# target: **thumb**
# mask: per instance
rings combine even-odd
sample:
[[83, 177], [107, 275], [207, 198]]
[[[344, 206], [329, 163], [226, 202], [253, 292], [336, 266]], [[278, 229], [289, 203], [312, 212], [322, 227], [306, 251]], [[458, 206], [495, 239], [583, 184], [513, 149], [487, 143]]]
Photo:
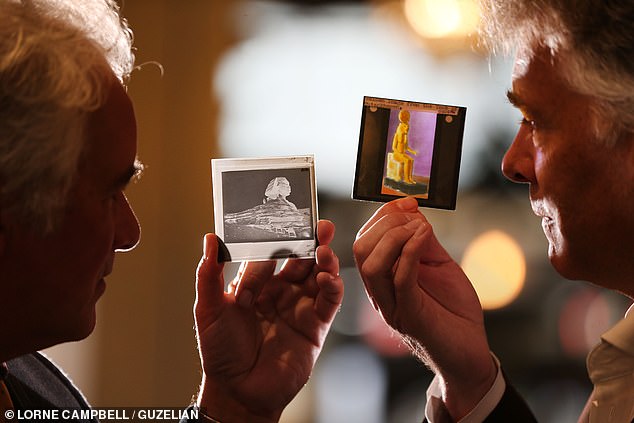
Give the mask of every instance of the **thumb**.
[[218, 263], [217, 259], [218, 247], [218, 240], [215, 234], [209, 233], [205, 235], [203, 242], [203, 256], [198, 264], [196, 276], [196, 295], [195, 310], [197, 314], [204, 311], [217, 308], [223, 304], [224, 292], [224, 278], [223, 273], [224, 263]]

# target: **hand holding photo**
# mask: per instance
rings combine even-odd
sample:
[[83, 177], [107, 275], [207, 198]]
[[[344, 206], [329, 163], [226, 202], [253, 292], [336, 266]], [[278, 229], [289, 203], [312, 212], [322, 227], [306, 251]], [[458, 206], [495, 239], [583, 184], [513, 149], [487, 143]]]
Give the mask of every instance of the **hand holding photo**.
[[404, 196], [416, 197], [420, 206], [449, 209], [455, 209], [462, 142], [466, 109], [462, 107], [404, 101], [371, 97], [364, 97], [356, 170], [352, 197], [356, 199], [386, 202]]
[[317, 244], [316, 237], [317, 211], [313, 156], [296, 156], [277, 158], [211, 159], [212, 169], [215, 228], [216, 233], [224, 242], [226, 248], [223, 261], [263, 260], [293, 257], [304, 258], [313, 257]]

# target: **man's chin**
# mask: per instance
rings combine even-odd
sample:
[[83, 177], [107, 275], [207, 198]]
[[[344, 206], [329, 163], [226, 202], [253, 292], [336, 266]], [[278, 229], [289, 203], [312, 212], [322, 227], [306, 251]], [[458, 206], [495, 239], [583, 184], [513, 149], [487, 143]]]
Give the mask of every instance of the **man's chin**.
[[96, 312], [93, 307], [88, 317], [87, 315], [82, 318], [78, 318], [75, 322], [76, 324], [71, 327], [68, 327], [63, 335], [65, 339], [64, 339], [57, 343], [57, 344], [65, 342], [75, 342], [80, 341], [88, 337], [94, 331], [96, 324]]
[[553, 267], [559, 275], [568, 280], [578, 280], [582, 279], [575, 267], [570, 264], [570, 260], [568, 256], [560, 249], [554, 248], [552, 243], [549, 243], [549, 247], [548, 254], [550, 262]]
[[61, 344], [70, 343], [80, 341], [88, 337], [92, 333], [92, 329], [86, 329], [78, 330], [76, 327], [72, 332], [70, 331], [54, 336], [49, 336], [41, 340], [36, 344], [31, 344], [29, 349], [22, 352], [25, 353], [31, 353], [36, 351], [40, 351], [55, 347]]

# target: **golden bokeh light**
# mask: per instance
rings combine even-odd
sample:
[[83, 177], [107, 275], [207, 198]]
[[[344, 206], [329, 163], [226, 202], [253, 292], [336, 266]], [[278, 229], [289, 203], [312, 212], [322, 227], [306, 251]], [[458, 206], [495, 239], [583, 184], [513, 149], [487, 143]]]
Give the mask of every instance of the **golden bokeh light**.
[[465, 37], [476, 30], [479, 17], [478, 8], [474, 0], [404, 0], [403, 6], [405, 16], [410, 25], [421, 37], [435, 39]]
[[464, 271], [471, 281], [476, 291], [484, 309], [496, 309], [508, 305], [518, 297], [525, 283], [526, 265], [524, 253], [515, 240], [504, 232], [497, 230], [492, 230], [482, 234], [472, 241], [466, 250], [461, 264]]

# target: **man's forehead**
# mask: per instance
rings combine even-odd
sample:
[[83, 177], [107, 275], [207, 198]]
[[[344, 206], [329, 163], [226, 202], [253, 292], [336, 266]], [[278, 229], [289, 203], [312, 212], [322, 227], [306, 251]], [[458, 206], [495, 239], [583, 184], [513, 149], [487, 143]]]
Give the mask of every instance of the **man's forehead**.
[[530, 69], [531, 65], [535, 63], [535, 61], [540, 60], [547, 56], [551, 55], [552, 50], [542, 47], [535, 48], [527, 46], [523, 46], [517, 50], [515, 55], [512, 73], [512, 79], [514, 80], [522, 78], [526, 76]]
[[106, 100], [101, 106], [92, 113], [93, 124], [103, 125], [104, 124], [111, 124], [123, 118], [129, 119], [134, 119], [134, 114], [131, 100], [124, 86], [117, 80], [112, 77], [107, 89]]
[[522, 78], [527, 74], [530, 63], [530, 58], [523, 56], [516, 55], [512, 71], [512, 80], [516, 80]]
[[136, 122], [131, 101], [125, 90], [118, 81], [114, 81], [110, 87], [107, 99], [103, 105], [91, 114], [88, 132], [88, 146], [84, 164], [103, 179], [129, 179], [130, 173], [135, 174], [134, 167], [136, 155]]
[[526, 49], [518, 50], [515, 57], [512, 73], [512, 79], [514, 90], [517, 90], [516, 86], [521, 82], [530, 80], [534, 83], [546, 83], [550, 84], [554, 81], [561, 81], [561, 52], [557, 52], [547, 47], [539, 47], [535, 49]]

